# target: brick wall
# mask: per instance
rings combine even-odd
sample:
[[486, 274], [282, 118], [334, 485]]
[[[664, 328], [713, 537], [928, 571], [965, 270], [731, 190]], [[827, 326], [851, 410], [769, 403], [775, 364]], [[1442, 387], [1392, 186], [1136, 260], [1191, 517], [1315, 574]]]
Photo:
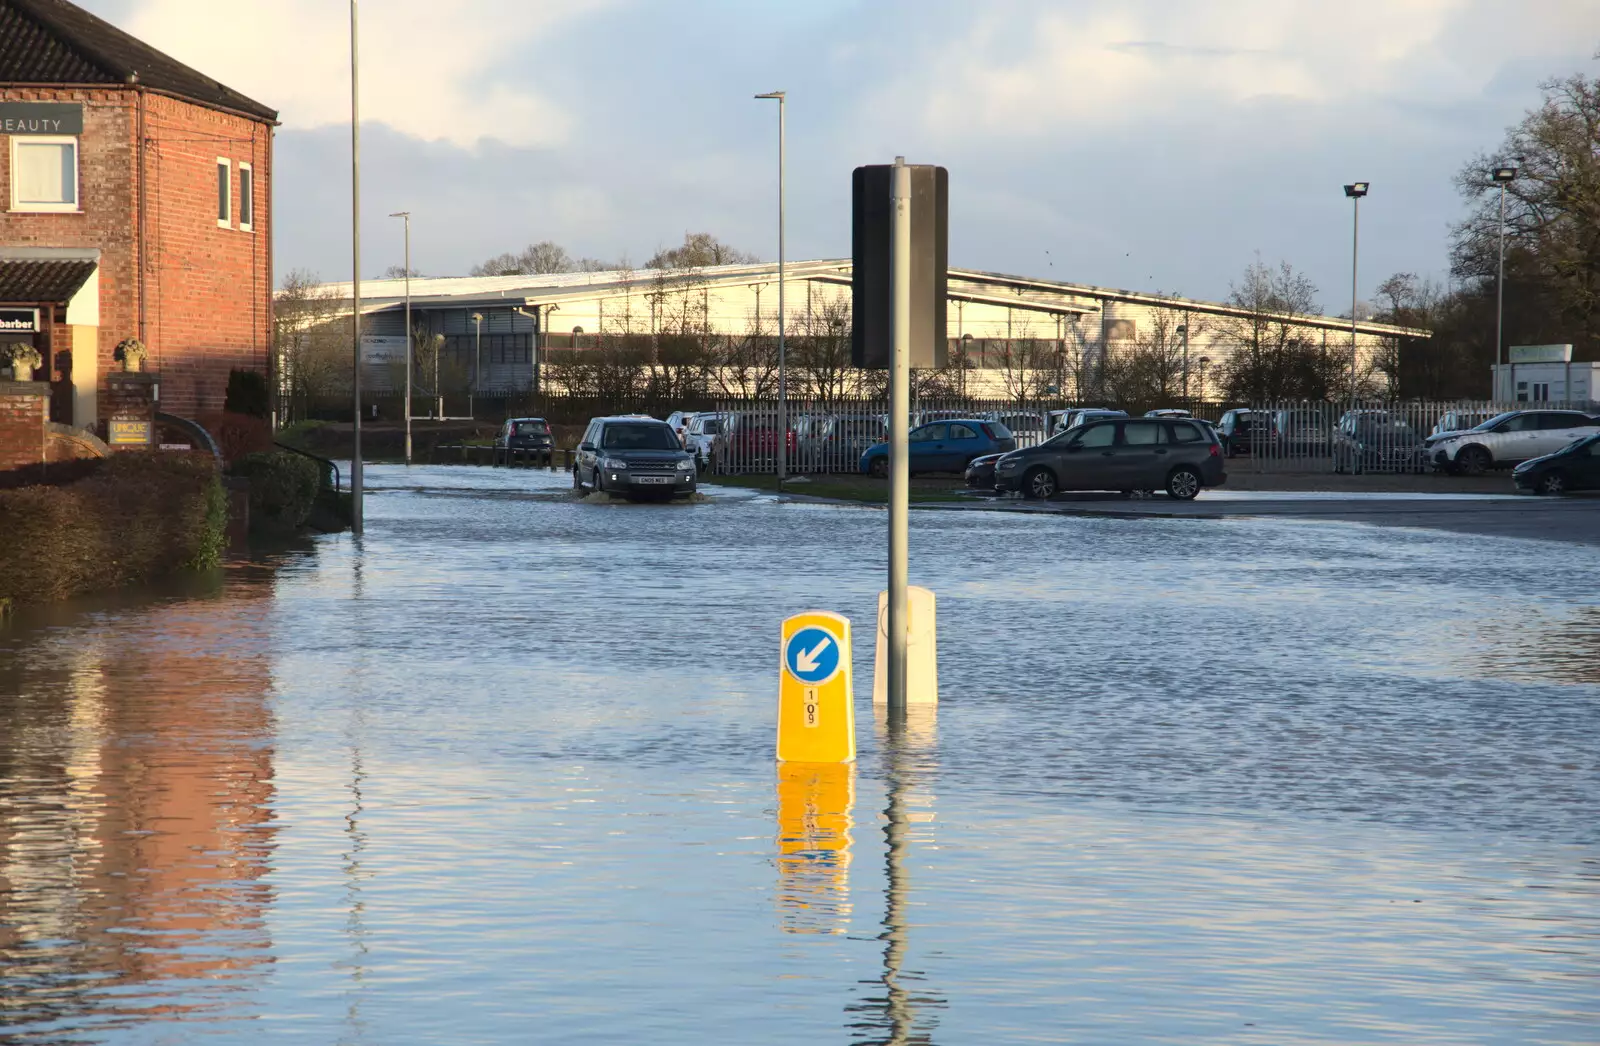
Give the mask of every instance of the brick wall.
[[[10, 246], [85, 247], [101, 249], [99, 371], [103, 392], [116, 343], [134, 335], [146, 342], [150, 367], [164, 372], [164, 409], [185, 415], [221, 408], [230, 368], [267, 370], [271, 328], [271, 128], [268, 124], [134, 88], [79, 89], [3, 87], [0, 101], [74, 101], [84, 104], [84, 132], [80, 140], [80, 209], [77, 214], [19, 214], [0, 209], [0, 242]], [[239, 164], [254, 166], [254, 231], [239, 230]], [[225, 229], [217, 223], [217, 158], [229, 158], [233, 219]], [[0, 134], [0, 198], [9, 206], [9, 139]]]
[[48, 398], [49, 388], [47, 383], [0, 381], [0, 471], [39, 465], [45, 461]]

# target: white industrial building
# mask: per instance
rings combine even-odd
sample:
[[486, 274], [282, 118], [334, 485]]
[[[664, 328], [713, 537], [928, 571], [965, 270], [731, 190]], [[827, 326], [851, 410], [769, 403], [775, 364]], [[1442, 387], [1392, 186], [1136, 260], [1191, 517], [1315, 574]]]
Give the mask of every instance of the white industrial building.
[[[583, 352], [633, 345], [658, 358], [663, 342], [774, 338], [778, 327], [778, 274], [775, 262], [674, 271], [632, 270], [490, 277], [413, 278], [409, 281], [413, 328], [443, 339], [443, 354], [474, 375], [480, 393], [522, 391], [541, 385], [558, 392], [560, 369]], [[973, 396], [1016, 396], [1020, 370], [1035, 372], [1027, 379], [1036, 391], [1068, 398], [1089, 394], [1085, 377], [1107, 358], [1155, 342], [1181, 368], [1190, 394], [1199, 400], [1219, 396], [1220, 375], [1252, 315], [1228, 304], [953, 268], [948, 273], [948, 331], [952, 360], [963, 359], [962, 391]], [[851, 262], [845, 259], [790, 262], [786, 267], [787, 327], [794, 375], [794, 345], [821, 331], [836, 334], [842, 316], [844, 356], [848, 360]], [[405, 279], [381, 279], [361, 283], [368, 360], [385, 362], [369, 376], [380, 388], [393, 379], [393, 362], [404, 350]], [[1351, 321], [1325, 316], [1274, 317], [1292, 327], [1295, 340], [1347, 362], [1351, 357]], [[1405, 338], [1427, 337], [1429, 332], [1363, 321], [1356, 326], [1356, 373], [1372, 384], [1377, 356]], [[350, 284], [327, 284], [323, 293], [349, 301]], [[733, 388], [726, 380], [716, 392], [756, 394], [763, 388]]]

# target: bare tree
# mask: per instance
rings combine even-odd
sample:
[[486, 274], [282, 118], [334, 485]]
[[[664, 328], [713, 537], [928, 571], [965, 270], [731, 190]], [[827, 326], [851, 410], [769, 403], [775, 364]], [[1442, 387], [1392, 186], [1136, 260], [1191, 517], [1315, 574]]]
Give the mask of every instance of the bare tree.
[[[470, 276], [530, 275], [559, 273], [575, 271], [597, 271], [606, 267], [603, 263], [586, 258], [576, 262], [562, 246], [547, 240], [531, 244], [518, 253], [502, 253], [470, 268]], [[593, 264], [597, 269], [586, 269]]]
[[304, 419], [315, 400], [347, 393], [351, 385], [352, 359], [348, 304], [307, 269], [289, 271], [274, 302], [273, 317], [280, 405], [285, 420]]
[[1315, 285], [1285, 261], [1273, 268], [1258, 260], [1247, 267], [1241, 281], [1232, 286], [1229, 302], [1242, 314], [1217, 320], [1217, 329], [1235, 344], [1229, 357], [1223, 362], [1221, 380], [1229, 397], [1251, 402], [1293, 398], [1326, 399], [1349, 387], [1349, 359], [1329, 352], [1304, 324], [1302, 318], [1317, 312]]
[[[1137, 331], [1131, 345], [1114, 354], [1109, 354], [1105, 364], [1103, 384], [1108, 395], [1119, 401], [1153, 405], [1173, 403], [1183, 395], [1184, 360], [1184, 339], [1177, 329], [1185, 323], [1185, 313], [1174, 309], [1156, 308], [1151, 311], [1147, 321]], [[1191, 322], [1191, 336], [1198, 326]]]
[[848, 298], [834, 297], [812, 305], [800, 320], [798, 334], [787, 346], [791, 374], [800, 380], [791, 382], [804, 394], [821, 401], [832, 402], [849, 396], [859, 385], [859, 373], [852, 365], [852, 306]]
[[685, 233], [683, 245], [660, 250], [645, 263], [644, 267], [648, 269], [672, 269], [701, 268], [718, 265], [752, 263], [760, 260], [757, 256], [722, 243], [710, 233]]
[[[402, 265], [392, 265], [385, 269], [382, 278], [387, 279], [404, 279], [408, 276], [408, 270]], [[422, 273], [414, 268], [409, 271], [410, 278], [415, 279], [424, 278]]]

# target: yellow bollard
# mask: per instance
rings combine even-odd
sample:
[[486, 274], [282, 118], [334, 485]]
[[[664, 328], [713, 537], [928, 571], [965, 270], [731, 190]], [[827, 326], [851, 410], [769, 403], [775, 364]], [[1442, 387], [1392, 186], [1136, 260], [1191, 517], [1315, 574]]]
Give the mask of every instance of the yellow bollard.
[[787, 618], [781, 627], [780, 682], [777, 733], [777, 758], [782, 761], [833, 763], [852, 762], [856, 754], [852, 679], [850, 623], [845, 616], [826, 611], [809, 611]]
[[[936, 704], [938, 699], [937, 646], [936, 639], [936, 597], [930, 590], [917, 586], [907, 586], [908, 624], [906, 698], [908, 705]], [[887, 592], [880, 592], [874, 678], [873, 699], [875, 705], [887, 703]]]

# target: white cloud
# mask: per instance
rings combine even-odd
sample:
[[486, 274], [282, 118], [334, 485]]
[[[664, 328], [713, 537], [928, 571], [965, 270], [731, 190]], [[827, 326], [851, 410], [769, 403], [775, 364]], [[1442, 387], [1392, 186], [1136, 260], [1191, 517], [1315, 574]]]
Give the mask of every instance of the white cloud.
[[[484, 136], [522, 145], [550, 145], [566, 140], [574, 118], [519, 78], [540, 45], [562, 23], [591, 14], [609, 0], [576, 0], [531, 4], [523, 0], [389, 0], [360, 7], [361, 107], [363, 121], [380, 121], [415, 136], [469, 146]], [[215, 0], [140, 0], [121, 28], [280, 112], [286, 128], [301, 129], [349, 122], [349, 6], [324, 0], [232, 0], [220, 7]]]

